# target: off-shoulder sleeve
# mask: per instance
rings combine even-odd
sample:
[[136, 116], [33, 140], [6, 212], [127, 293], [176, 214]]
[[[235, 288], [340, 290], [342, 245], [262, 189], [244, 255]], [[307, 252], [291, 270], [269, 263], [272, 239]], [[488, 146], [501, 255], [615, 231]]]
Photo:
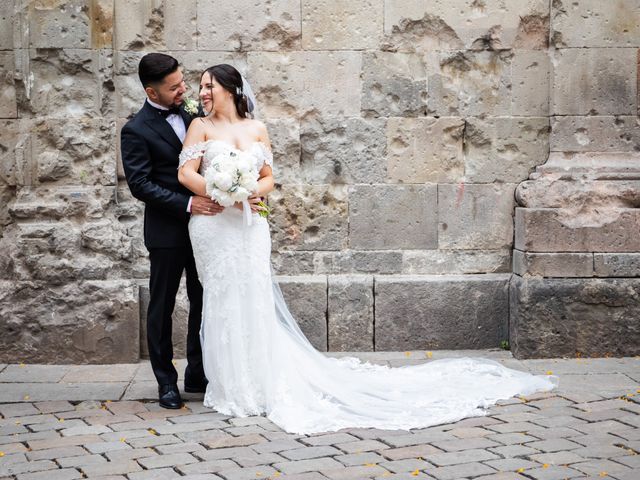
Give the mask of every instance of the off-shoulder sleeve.
[[178, 169], [182, 167], [187, 161], [199, 158], [204, 154], [208, 142], [199, 142], [184, 148], [181, 152], [179, 156], [179, 164]]
[[262, 142], [256, 142], [256, 143], [259, 147], [260, 152], [263, 163], [272, 167], [273, 165], [273, 156], [272, 152], [267, 146], [267, 145]]

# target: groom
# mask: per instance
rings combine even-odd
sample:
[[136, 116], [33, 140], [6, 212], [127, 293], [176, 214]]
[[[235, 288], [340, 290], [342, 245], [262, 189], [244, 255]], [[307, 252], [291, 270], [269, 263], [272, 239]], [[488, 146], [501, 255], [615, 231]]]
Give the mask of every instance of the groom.
[[195, 196], [179, 183], [177, 177], [178, 158], [191, 118], [181, 107], [186, 89], [182, 72], [176, 59], [160, 52], [144, 55], [139, 64], [139, 77], [147, 96], [144, 106], [121, 130], [121, 154], [126, 178], [133, 196], [145, 203], [144, 232], [145, 245], [149, 252], [150, 268], [150, 298], [147, 316], [147, 337], [151, 365], [159, 386], [159, 402], [161, 407], [175, 409], [182, 407], [182, 400], [177, 385], [178, 375], [173, 365], [172, 326], [172, 314], [182, 273], [186, 270], [186, 285], [190, 305], [187, 338], [187, 361], [184, 388], [186, 392], [205, 392], [207, 382], [203, 368], [199, 335], [202, 313], [202, 289], [198, 278], [188, 231], [189, 215], [213, 215], [223, 208], [206, 197]]

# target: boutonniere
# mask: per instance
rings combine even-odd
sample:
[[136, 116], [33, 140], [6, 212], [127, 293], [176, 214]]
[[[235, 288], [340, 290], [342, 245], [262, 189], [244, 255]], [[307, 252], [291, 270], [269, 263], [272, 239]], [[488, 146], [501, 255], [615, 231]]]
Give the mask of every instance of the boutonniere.
[[198, 103], [192, 99], [188, 98], [184, 98], [183, 103], [184, 109], [186, 113], [193, 116], [198, 114], [199, 106], [198, 108]]

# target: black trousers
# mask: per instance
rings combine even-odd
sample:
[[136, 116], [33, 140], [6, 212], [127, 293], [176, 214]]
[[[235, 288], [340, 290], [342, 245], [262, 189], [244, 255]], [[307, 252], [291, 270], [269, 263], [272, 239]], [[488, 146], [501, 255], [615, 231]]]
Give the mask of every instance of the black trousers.
[[150, 267], [150, 299], [147, 314], [147, 336], [151, 366], [159, 385], [177, 384], [178, 375], [173, 364], [172, 325], [172, 316], [176, 297], [183, 271], [186, 271], [186, 283], [188, 299], [190, 304], [188, 322], [187, 345], [187, 367], [185, 373], [185, 384], [199, 386], [206, 382], [202, 361], [202, 353], [199, 335], [202, 316], [202, 287], [199, 281], [191, 247], [175, 248], [159, 248], [149, 249]]

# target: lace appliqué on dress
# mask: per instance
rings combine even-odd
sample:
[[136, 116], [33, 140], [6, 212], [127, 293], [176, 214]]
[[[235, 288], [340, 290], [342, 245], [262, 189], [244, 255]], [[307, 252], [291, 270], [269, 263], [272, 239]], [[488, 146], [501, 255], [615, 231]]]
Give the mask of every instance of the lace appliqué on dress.
[[195, 144], [191, 145], [187, 147], [182, 150], [179, 156], [179, 162], [178, 169], [180, 169], [187, 161], [196, 159], [203, 156], [209, 143], [211, 143], [208, 141], [204, 142], [199, 142]]

